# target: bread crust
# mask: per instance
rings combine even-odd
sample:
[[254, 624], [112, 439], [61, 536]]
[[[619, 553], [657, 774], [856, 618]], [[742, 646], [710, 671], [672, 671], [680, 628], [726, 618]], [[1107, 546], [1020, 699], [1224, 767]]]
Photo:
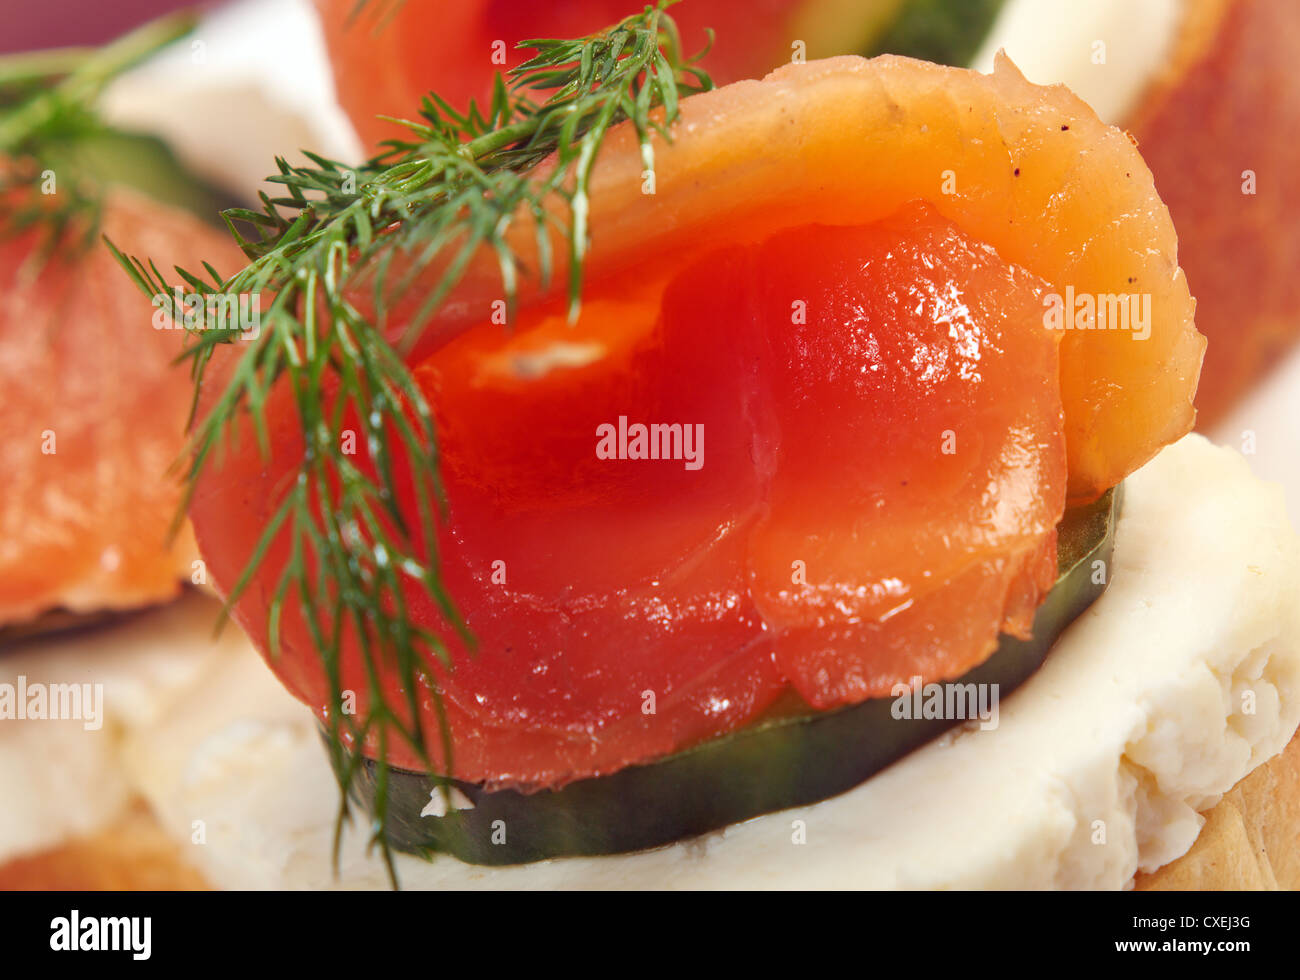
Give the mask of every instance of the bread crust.
[[117, 891], [152, 890], [164, 891], [206, 890], [210, 887], [201, 875], [184, 861], [180, 847], [167, 836], [143, 801], [137, 801], [120, 819], [90, 836], [74, 839], [54, 848], [19, 858], [0, 865], [0, 890], [22, 891], [53, 890]]
[[1182, 857], [1150, 874], [1137, 876], [1135, 887], [1140, 890], [1300, 890], [1300, 734], [1296, 735], [1282, 753], [1254, 770], [1225, 795], [1217, 805], [1205, 813], [1206, 822], [1192, 847]]

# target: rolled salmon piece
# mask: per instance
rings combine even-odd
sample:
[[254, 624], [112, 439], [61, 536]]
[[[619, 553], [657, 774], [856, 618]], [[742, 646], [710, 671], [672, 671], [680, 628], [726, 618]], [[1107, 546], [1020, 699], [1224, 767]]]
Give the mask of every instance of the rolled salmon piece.
[[[1095, 498], [1189, 430], [1204, 339], [1197, 333], [1173, 227], [1134, 144], [1064, 88], [1032, 86], [1004, 59], [990, 76], [891, 56], [802, 63], [684, 100], [671, 142], [655, 137], [652, 175], [630, 127], [616, 128], [599, 154], [588, 203], [591, 233], [580, 317], [568, 323], [563, 268], [549, 287], [529, 278], [505, 330], [495, 255], [481, 255], [410, 355], [410, 367], [434, 411], [448, 512], [436, 531], [442, 581], [477, 642], [471, 654], [422, 588], [402, 591], [409, 617], [447, 643], [451, 670], [429, 659], [453, 738], [455, 776], [491, 788], [547, 789], [659, 758], [797, 705], [823, 710], [890, 694], [895, 684], [957, 677], [990, 656], [1003, 632], [1022, 636], [1055, 577], [1056, 527], [1067, 504]], [[190, 512], [211, 576], [223, 591], [235, 584], [291, 483], [304, 451], [291, 392], [280, 389], [265, 405], [272, 452], [264, 460], [250, 435], [204, 471]], [[233, 612], [289, 689], [327, 719], [331, 690], [310, 619], [332, 615], [289, 598], [274, 617], [271, 602], [293, 545], [286, 529], [274, 539]], [[365, 716], [371, 687], [356, 638], [344, 636], [339, 677]], [[534, 230], [521, 217], [513, 244], [525, 270], [537, 269]], [[398, 336], [426, 278], [388, 310], [385, 328]], [[390, 738], [387, 761], [419, 769], [420, 754]], [[431, 692], [413, 692], [430, 732], [438, 731]], [[354, 296], [363, 314], [375, 282], [359, 281]], [[397, 504], [413, 525], [422, 513], [413, 497]], [[395, 673], [379, 685], [406, 704]], [[278, 622], [276, 653], [267, 645], [269, 623]], [[356, 465], [374, 467], [360, 444]]]

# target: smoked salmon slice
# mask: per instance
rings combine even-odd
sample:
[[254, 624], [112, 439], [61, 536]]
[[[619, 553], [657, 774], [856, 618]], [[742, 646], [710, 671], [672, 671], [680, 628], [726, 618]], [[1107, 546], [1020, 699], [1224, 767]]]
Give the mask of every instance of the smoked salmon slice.
[[[21, 621], [57, 607], [77, 612], [134, 607], [172, 597], [194, 573], [195, 547], [188, 529], [170, 544], [166, 535], [180, 501], [179, 483], [168, 471], [182, 449], [192, 390], [187, 367], [172, 364], [182, 348], [179, 330], [158, 330], [114, 258], [97, 240], [83, 250], [63, 245], [43, 261], [36, 254], [44, 231], [33, 229], [0, 240], [0, 519], [0, 625]], [[102, 230], [128, 247], [185, 262], [230, 255], [233, 249], [223, 236], [190, 216], [119, 189], [106, 197]]]
[[[1060, 298], [1134, 296], [1150, 314], [1149, 329], [1079, 329], [1082, 318], [1063, 331], [1061, 381], [1070, 467], [1069, 498], [1091, 500], [1190, 429], [1205, 340], [1194, 327], [1195, 306], [1179, 263], [1177, 234], [1136, 146], [1064, 86], [1035, 86], [1003, 56], [990, 75], [886, 55], [875, 58], [841, 57], [784, 66], [760, 81], [742, 81], [685, 100], [673, 143], [655, 142], [656, 188], [646, 194], [636, 134], [624, 126], [609, 134], [594, 176], [590, 212], [593, 241], [586, 261], [592, 280], [619, 278], [622, 293], [658, 293], [679, 264], [717, 246], [720, 235], [735, 243], [761, 241], [795, 222], [849, 225], [877, 221], [920, 199], [1003, 257], [1045, 279]], [[415, 352], [417, 356], [474, 323], [500, 293], [496, 260], [484, 253]], [[532, 227], [521, 219], [512, 245], [528, 266], [538, 265]], [[417, 292], [390, 311], [397, 329], [422, 298]], [[373, 283], [362, 279], [354, 295], [359, 309], [371, 310]], [[524, 283], [525, 300], [543, 300], [564, 288], [562, 274], [546, 294]]]
[[[491, 102], [494, 75], [520, 65], [532, 54], [519, 46], [529, 39], [579, 37], [613, 23], [636, 9], [623, 0], [460, 0], [453, 4], [417, 3], [375, 3], [359, 8], [355, 0], [315, 0], [331, 59], [338, 100], [347, 112], [368, 150], [386, 139], [409, 137], [411, 131], [382, 117], [403, 116], [397, 109], [414, 106], [425, 93], [436, 92], [458, 111], [465, 111], [474, 99], [485, 113]], [[727, 82], [760, 73], [789, 57], [791, 38], [807, 37], [807, 26], [797, 16], [808, 0], [694, 0], [671, 8], [686, 56], [709, 49], [707, 68], [716, 82]]]
[[[547, 788], [648, 760], [742, 726], [790, 697], [822, 709], [888, 694], [895, 683], [956, 677], [991, 654], [1002, 631], [1024, 634], [1055, 573], [1055, 527], [1069, 498], [1095, 497], [1189, 428], [1202, 347], [1177, 259], [1174, 232], [1134, 146], [1064, 89], [1031, 86], [1004, 60], [992, 77], [891, 57], [802, 64], [685, 100], [673, 144], [656, 143], [657, 188], [646, 194], [636, 139], [624, 128], [603, 149], [590, 196], [593, 236], [580, 319], [569, 326], [560, 292], [527, 287], [509, 332], [491, 321], [495, 258], [482, 256], [410, 359], [435, 413], [449, 516], [437, 529], [443, 580], [478, 645], [466, 650], [429, 596], [412, 586], [404, 596], [413, 619], [444, 637], [455, 666], [428, 665], [446, 701], [457, 777], [496, 787]], [[264, 460], [247, 439], [201, 477], [191, 514], [214, 580], [227, 590], [239, 577], [303, 452], [286, 390], [267, 402], [273, 452]], [[1046, 315], [1055, 297], [1136, 290], [1151, 296], [1147, 333], [1053, 329]], [[284, 610], [271, 669], [324, 718], [330, 689], [309, 629], [308, 613], [291, 602]], [[280, 535], [234, 611], [242, 626], [262, 643], [289, 542]], [[340, 677], [365, 708], [368, 681], [355, 645], [345, 647]], [[418, 755], [389, 741], [388, 762], [419, 769]], [[431, 691], [411, 692], [436, 732]], [[531, 228], [520, 227], [518, 251], [528, 263]]]

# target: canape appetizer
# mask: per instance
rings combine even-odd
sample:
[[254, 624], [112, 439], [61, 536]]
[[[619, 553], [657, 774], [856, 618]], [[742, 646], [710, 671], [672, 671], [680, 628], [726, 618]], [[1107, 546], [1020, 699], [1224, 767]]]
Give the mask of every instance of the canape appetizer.
[[215, 208], [216, 198], [182, 173], [163, 145], [146, 136], [115, 131], [97, 117], [93, 101], [110, 78], [190, 29], [192, 18], [176, 17], [156, 22], [98, 52], [58, 51], [0, 58], [0, 402], [0, 628], [46, 614], [75, 616], [138, 606], [175, 597], [197, 558], [187, 529], [169, 536], [180, 500], [180, 482], [168, 472], [181, 450], [193, 392], [188, 373], [173, 364], [183, 347], [170, 319], [128, 331], [138, 298], [98, 238], [102, 231], [133, 250], [176, 261], [199, 262], [234, 253], [220, 233], [188, 212]]
[[[191, 514], [209, 574], [279, 680], [315, 713], [341, 793], [340, 826], [360, 800], [378, 845], [432, 856], [443, 880], [474, 864], [516, 865], [585, 854], [598, 864], [559, 864], [569, 883], [665, 875], [674, 858], [619, 857], [792, 808], [840, 814], [878, 778], [938, 794], [936, 746], [902, 757], [956, 722], [983, 722], [943, 750], [996, 768], [981, 778], [1015, 787], [1012, 758], [1039, 754], [1062, 680], [1091, 692], [1097, 737], [1053, 759], [1079, 769], [1080, 804], [1121, 823], [1115, 849], [1086, 849], [1086, 830], [1056, 836], [1052, 882], [1106, 884], [1185, 850], [1196, 810], [1286, 743], [1300, 717], [1295, 589], [1300, 551], [1278, 503], [1225, 454], [1179, 439], [1189, 431], [1202, 352], [1173, 226], [1136, 147], [1063, 87], [1032, 86], [1004, 59], [990, 75], [892, 56], [801, 63], [719, 89], [684, 55], [662, 9], [653, 8], [579, 41], [542, 41], [486, 106], [463, 115], [434, 97], [408, 136], [362, 167], [280, 165], [287, 196], [230, 216], [249, 261], [240, 272], [185, 280], [206, 295], [265, 294], [261, 335], [247, 339], [231, 323], [192, 339], [200, 389], [189, 476]], [[1149, 595], [1152, 628], [1181, 603], [1154, 552], [1178, 540], [1184, 561], [1209, 564], [1221, 537], [1187, 533], [1217, 509], [1237, 531], [1222, 585], [1240, 589], [1238, 605], [1204, 599], [1203, 635], [1170, 637], [1153, 674], [1115, 656], [1129, 606]], [[842, 884], [1002, 883], [1012, 879], [988, 831], [965, 876], [856, 864]], [[1196, 771], [1162, 758], [1152, 740], [1124, 735], [1151, 704], [1174, 742], [1201, 739], [1209, 714], [1223, 724]], [[1108, 588], [1121, 590], [1069, 651], [1056, 661], [1052, 643]], [[1154, 687], [1164, 671], [1226, 685], [1222, 703]], [[143, 261], [119, 255], [146, 294], [166, 300], [174, 285]], [[1010, 730], [998, 727], [996, 700], [1033, 676]], [[1166, 781], [1133, 794], [1133, 758]], [[1186, 501], [1160, 509], [1186, 480]]]

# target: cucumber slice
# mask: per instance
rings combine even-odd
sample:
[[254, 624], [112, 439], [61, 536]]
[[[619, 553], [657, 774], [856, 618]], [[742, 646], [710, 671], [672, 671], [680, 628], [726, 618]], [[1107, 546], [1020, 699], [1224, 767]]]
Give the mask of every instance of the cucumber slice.
[[[455, 784], [474, 806], [442, 816], [420, 817], [438, 783], [426, 774], [389, 768], [387, 836], [393, 847], [430, 856], [443, 852], [474, 864], [507, 865], [572, 855], [601, 855], [634, 851], [672, 843], [763, 814], [808, 804], [845, 792], [958, 723], [951, 719], [896, 719], [891, 712], [894, 698], [880, 698], [832, 711], [776, 717], [650, 763], [629, 767], [608, 776], [577, 781], [557, 790], [526, 794], [510, 790], [487, 792], [472, 783]], [[1010, 693], [1040, 666], [1057, 637], [1104, 591], [1106, 577], [1093, 574], [1096, 561], [1109, 562], [1123, 489], [1117, 486], [1093, 504], [1066, 512], [1058, 532], [1058, 580], [1037, 612], [1031, 641], [1004, 636], [991, 658], [953, 683], [998, 684], [1000, 697]], [[378, 766], [367, 759], [355, 796], [373, 813]]]
[[891, 24], [862, 51], [864, 55], [889, 54], [902, 55], [951, 66], [963, 67], [968, 65], [989, 32], [1005, 0], [910, 0]]
[[220, 223], [219, 211], [234, 203], [229, 197], [186, 171], [166, 144], [156, 137], [146, 134], [106, 129], [56, 146], [52, 152], [53, 165], [64, 164], [70, 172], [92, 175], [101, 186], [123, 185], [158, 201], [187, 211], [215, 225]]
[[869, 56], [888, 53], [912, 57], [937, 63], [962, 67], [967, 66], [991, 30], [1005, 0], [808, 0], [799, 7], [792, 23], [792, 36], [805, 42], [807, 60], [851, 53]]

